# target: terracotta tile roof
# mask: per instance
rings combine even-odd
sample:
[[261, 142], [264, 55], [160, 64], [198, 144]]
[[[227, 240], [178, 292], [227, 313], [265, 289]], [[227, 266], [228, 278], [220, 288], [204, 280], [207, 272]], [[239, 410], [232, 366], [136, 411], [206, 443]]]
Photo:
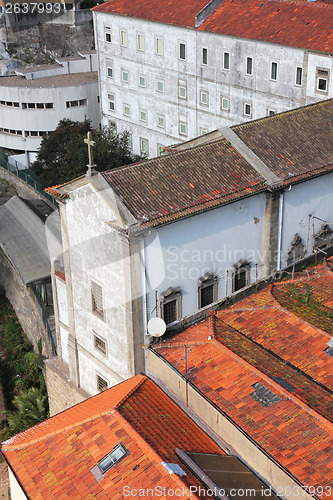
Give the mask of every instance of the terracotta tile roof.
[[[192, 485], [199, 486], [199, 482], [180, 461], [174, 452], [176, 447], [188, 451], [224, 454], [222, 450], [148, 378], [142, 375], [138, 375], [49, 419], [42, 423], [2, 443], [2, 451], [30, 498], [37, 500], [64, 498], [78, 499], [89, 498], [106, 498], [119, 499], [124, 498], [123, 489], [125, 485], [131, 489], [160, 487], [173, 488]], [[90, 470], [116, 446], [120, 441], [130, 453], [119, 464], [108, 471], [99, 483]], [[186, 476], [170, 475], [161, 463], [162, 461], [176, 463], [186, 472]], [[160, 498], [172, 498], [162, 494]], [[180, 498], [189, 498], [186, 493]], [[191, 498], [198, 498], [192, 494]]]
[[45, 192], [56, 198], [60, 198], [60, 199], [64, 198], [68, 198], [68, 194], [61, 193], [61, 192], [56, 189], [64, 184], [57, 184], [59, 185], [52, 186], [44, 189]]
[[195, 148], [108, 171], [102, 174], [106, 180], [121, 198], [131, 212], [140, 222], [144, 223], [149, 221], [151, 226], [176, 219], [253, 194], [264, 189], [264, 180], [232, 147], [226, 139]]
[[215, 11], [199, 28], [199, 30], [243, 38], [262, 41], [301, 48], [333, 53], [333, 37], [332, 26], [333, 6], [325, 3], [314, 2], [273, 0], [224, 0]]
[[[184, 345], [187, 344], [188, 380], [224, 412], [267, 452], [305, 485], [331, 486], [333, 478], [333, 359], [324, 350], [332, 336], [321, 329], [332, 325], [326, 322], [327, 316], [332, 314], [333, 284], [333, 273], [326, 266], [321, 265], [295, 276], [294, 280], [276, 284], [256, 293], [228, 308], [218, 311], [216, 317], [203, 321], [156, 345], [153, 349], [185, 377]], [[282, 400], [266, 408], [256, 400], [254, 384], [260, 383]], [[291, 284], [293, 296], [289, 298]], [[333, 499], [333, 491], [328, 497]]]
[[269, 170], [279, 181], [270, 184], [234, 149], [229, 141], [225, 138], [160, 157], [111, 170], [102, 173], [104, 178], [119, 196], [132, 214], [139, 222], [141, 226], [155, 226], [177, 220], [257, 193], [266, 189], [274, 189], [333, 171], [333, 144], [331, 140], [331, 131], [333, 127], [333, 99], [232, 127], [231, 130], [265, 163]]
[[113, 0], [95, 7], [91, 10], [107, 13], [153, 21], [167, 24], [190, 27], [194, 28], [195, 24], [195, 17], [207, 4], [208, 0], [196, 0], [179, 2], [178, 0], [159, 0], [157, 3], [150, 0], [131, 0], [130, 2], [126, 0]]
[[310, 176], [320, 169], [332, 171], [333, 155], [333, 145], [331, 139], [331, 131], [333, 127], [333, 99], [302, 107], [272, 116], [269, 119], [265, 118], [230, 127], [239, 137], [267, 166], [273, 172], [288, 183], [296, 181], [298, 177]]

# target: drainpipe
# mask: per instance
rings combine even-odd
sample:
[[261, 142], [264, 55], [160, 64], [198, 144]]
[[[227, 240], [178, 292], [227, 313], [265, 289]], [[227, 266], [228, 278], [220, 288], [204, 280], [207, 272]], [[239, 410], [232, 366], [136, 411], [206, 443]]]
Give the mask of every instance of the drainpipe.
[[147, 306], [146, 283], [146, 266], [145, 255], [144, 238], [144, 234], [140, 241], [140, 252], [141, 274], [141, 281], [142, 301], [142, 305], [143, 327], [143, 344], [145, 344], [145, 336], [147, 332]]
[[279, 206], [278, 227], [278, 237], [277, 258], [277, 270], [278, 272], [281, 268], [281, 254], [282, 234], [283, 214], [284, 193], [282, 192], [279, 197]]

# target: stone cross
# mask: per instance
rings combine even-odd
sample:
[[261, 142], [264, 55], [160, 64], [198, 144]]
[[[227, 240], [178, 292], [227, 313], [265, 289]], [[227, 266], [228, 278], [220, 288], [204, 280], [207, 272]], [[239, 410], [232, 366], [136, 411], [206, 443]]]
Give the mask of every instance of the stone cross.
[[91, 138], [91, 133], [92, 132], [88, 131], [87, 136], [88, 137], [84, 139], [84, 141], [88, 146], [88, 152], [89, 162], [87, 166], [88, 168], [87, 175], [90, 176], [97, 172], [95, 170], [95, 166], [93, 163], [93, 149], [92, 149], [95, 145], [95, 140], [94, 142]]

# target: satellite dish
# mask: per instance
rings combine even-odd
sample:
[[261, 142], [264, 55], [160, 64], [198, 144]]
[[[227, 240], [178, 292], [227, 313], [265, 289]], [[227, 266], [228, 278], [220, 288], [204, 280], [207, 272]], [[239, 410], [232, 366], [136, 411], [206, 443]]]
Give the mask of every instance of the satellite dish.
[[151, 336], [155, 337], [159, 337], [163, 335], [165, 333], [166, 329], [166, 324], [163, 319], [162, 319], [158, 317], [154, 317], [149, 320], [148, 325], [148, 332]]

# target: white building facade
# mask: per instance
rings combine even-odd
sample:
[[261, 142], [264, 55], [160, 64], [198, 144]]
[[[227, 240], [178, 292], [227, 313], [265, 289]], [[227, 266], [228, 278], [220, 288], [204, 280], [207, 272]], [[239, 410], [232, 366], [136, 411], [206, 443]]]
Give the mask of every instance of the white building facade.
[[56, 64], [43, 66], [16, 71], [16, 75], [0, 78], [0, 147], [11, 151], [24, 152], [29, 163], [33, 160], [34, 154], [38, 149], [44, 136], [55, 130], [60, 120], [66, 118], [76, 121], [82, 121], [86, 118], [91, 120], [94, 127], [98, 127], [100, 119], [98, 96], [97, 57], [95, 51], [90, 52], [83, 52], [77, 57], [59, 59]]
[[[104, 4], [94, 9], [94, 19], [96, 46], [98, 52], [102, 123], [119, 131], [126, 129], [130, 132], [133, 151], [153, 157], [160, 154], [163, 147], [184, 140], [190, 139], [218, 128], [274, 114], [330, 97], [333, 93], [330, 77], [332, 70], [332, 59], [329, 53], [318, 50], [316, 45], [304, 42], [304, 46], [290, 46], [286, 43], [269, 43], [269, 35], [262, 35], [257, 39], [250, 39], [246, 32], [246, 22], [243, 35], [235, 28], [235, 35], [216, 32], [223, 31], [223, 9], [217, 21], [222, 26], [221, 30], [212, 31], [210, 27], [204, 28], [210, 18], [209, 13], [205, 14], [208, 20], [196, 27], [194, 20], [199, 24], [197, 15], [206, 3], [195, 2], [187, 7], [193, 14], [193, 23], [183, 22], [181, 14], [171, 13], [168, 24], [156, 10], [166, 8], [162, 2], [152, 2], [151, 15], [137, 14], [120, 1], [115, 6]], [[311, 5], [306, 5], [309, 12], [297, 14], [301, 18], [311, 15]], [[283, 1], [278, 3], [282, 11], [288, 8]], [[264, 23], [259, 15], [256, 24]], [[234, 13], [235, 24], [239, 13]], [[292, 21], [289, 28], [293, 30]]]

